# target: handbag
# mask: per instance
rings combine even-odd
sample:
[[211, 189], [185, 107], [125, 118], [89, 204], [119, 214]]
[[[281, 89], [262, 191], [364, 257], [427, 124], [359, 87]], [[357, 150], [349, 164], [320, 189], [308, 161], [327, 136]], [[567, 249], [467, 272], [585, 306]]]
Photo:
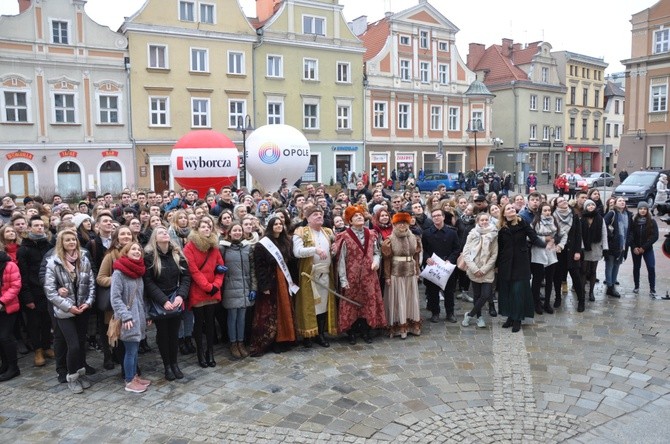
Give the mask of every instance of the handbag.
[[[183, 311], [184, 302], [176, 309], [172, 310], [167, 310], [159, 303], [150, 298], [150, 305], [148, 313], [149, 318], [153, 320], [157, 320], [173, 318], [181, 315]], [[172, 304], [177, 296], [177, 289], [170, 294], [168, 298]]]
[[[111, 347], [116, 347], [117, 343], [120, 338], [122, 323], [121, 319], [117, 318], [115, 313], [110, 320], [107, 331], [108, 342]], [[129, 310], [132, 306], [139, 290], [139, 287], [133, 296], [132, 296], [127, 305], [127, 307]]]
[[608, 235], [612, 235], [614, 231], [614, 220], [616, 216], [616, 214], [614, 214], [610, 223], [610, 224], [607, 225]]
[[462, 253], [461, 252], [457, 259], [457, 267], [459, 270], [466, 271], [468, 267], [465, 261], [464, 254]]

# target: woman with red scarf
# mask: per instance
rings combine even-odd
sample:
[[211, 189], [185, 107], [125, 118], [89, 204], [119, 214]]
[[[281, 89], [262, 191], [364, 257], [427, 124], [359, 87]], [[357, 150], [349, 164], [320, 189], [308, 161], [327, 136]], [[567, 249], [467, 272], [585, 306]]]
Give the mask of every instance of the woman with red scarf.
[[137, 368], [138, 354], [140, 341], [146, 337], [146, 329], [147, 321], [145, 311], [143, 295], [144, 288], [143, 279], [145, 268], [143, 257], [143, 250], [140, 243], [133, 241], [122, 248], [118, 259], [114, 262], [111, 286], [110, 301], [114, 312], [114, 316], [122, 322], [120, 338], [125, 348], [123, 367], [124, 365], [125, 390], [129, 392], [140, 393], [145, 391], [150, 384], [149, 380], [140, 378], [137, 374]]

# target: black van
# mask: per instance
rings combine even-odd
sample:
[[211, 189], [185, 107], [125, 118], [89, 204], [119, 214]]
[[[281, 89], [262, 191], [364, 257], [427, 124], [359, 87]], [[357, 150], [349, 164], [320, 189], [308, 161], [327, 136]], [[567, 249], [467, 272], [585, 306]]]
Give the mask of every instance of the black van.
[[670, 171], [666, 170], [642, 170], [631, 173], [620, 185], [616, 187], [613, 193], [613, 197], [622, 197], [626, 199], [628, 205], [636, 205], [641, 201], [646, 201], [650, 207], [653, 205], [656, 193], [656, 185], [661, 173], [668, 175], [670, 178]]

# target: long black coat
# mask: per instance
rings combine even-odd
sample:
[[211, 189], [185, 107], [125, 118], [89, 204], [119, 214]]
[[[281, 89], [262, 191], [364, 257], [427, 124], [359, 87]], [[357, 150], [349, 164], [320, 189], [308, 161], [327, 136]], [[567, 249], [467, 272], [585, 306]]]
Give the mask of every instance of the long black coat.
[[632, 213], [626, 209], [625, 212], [628, 218], [628, 230], [627, 232], [623, 250], [619, 248], [621, 237], [619, 231], [619, 225], [615, 210], [608, 212], [604, 217], [604, 222], [608, 227], [612, 225], [613, 229], [610, 233], [608, 230], [608, 243], [609, 249], [607, 254], [616, 257], [622, 256], [626, 258], [628, 249], [632, 243], [632, 236], [633, 220]]
[[[567, 261], [567, 269], [577, 269], [581, 267], [581, 260], [583, 257], [581, 222], [580, 217], [573, 211], [573, 222], [569, 231], [567, 241], [563, 251], [566, 255]], [[580, 261], [574, 261], [574, 254], [579, 252], [580, 256]]]
[[23, 240], [17, 252], [17, 260], [21, 274], [22, 286], [20, 294], [20, 300], [23, 305], [31, 303], [38, 303], [46, 300], [44, 288], [39, 278], [41, 263], [48, 251], [52, 249], [53, 244], [46, 238], [35, 240], [28, 238]]
[[185, 257], [181, 254], [179, 264], [176, 263], [172, 255], [173, 246], [170, 246], [165, 254], [160, 250], [158, 255], [161, 262], [161, 272], [160, 276], [156, 276], [154, 269], [154, 263], [153, 254], [146, 254], [144, 258], [146, 271], [143, 277], [144, 283], [145, 296], [151, 299], [160, 305], [164, 305], [173, 291], [177, 290], [177, 295], [182, 297], [183, 301], [187, 302], [191, 281], [191, 277]]
[[518, 223], [515, 225], [508, 225], [500, 230], [498, 234], [498, 255], [496, 265], [498, 269], [498, 279], [507, 281], [516, 280], [529, 280], [531, 276], [530, 263], [529, 247], [527, 239], [530, 239], [531, 244], [540, 247], [546, 247], [545, 242], [537, 236], [536, 232], [522, 219], [518, 217]]

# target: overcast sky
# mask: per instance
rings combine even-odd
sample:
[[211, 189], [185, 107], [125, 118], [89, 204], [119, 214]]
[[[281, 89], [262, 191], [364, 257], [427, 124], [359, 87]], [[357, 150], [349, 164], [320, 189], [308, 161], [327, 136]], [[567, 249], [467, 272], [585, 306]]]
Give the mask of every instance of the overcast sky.
[[[468, 43], [499, 44], [504, 37], [513, 38], [515, 42], [525, 43], [543, 40], [549, 42], [555, 50], [566, 50], [604, 59], [609, 64], [608, 73], [623, 71], [620, 60], [630, 58], [631, 36], [631, 15], [655, 4], [658, 0], [516, 0], [509, 2], [498, 0], [465, 1], [461, 0], [430, 0], [432, 4], [449, 20], [461, 30], [456, 36], [456, 42], [462, 57], [466, 60]], [[98, 22], [116, 30], [126, 16], [130, 16], [140, 8], [145, 0], [88, 0], [86, 10], [89, 16]], [[346, 20], [350, 21], [362, 15], [367, 15], [369, 23], [383, 17], [385, 11], [398, 12], [417, 4], [419, 0], [340, 0]], [[0, 14], [18, 14], [18, 0], [0, 0]], [[247, 16], [255, 16], [255, 0], [239, 0]], [[165, 2], [170, 0], [153, 0]]]

